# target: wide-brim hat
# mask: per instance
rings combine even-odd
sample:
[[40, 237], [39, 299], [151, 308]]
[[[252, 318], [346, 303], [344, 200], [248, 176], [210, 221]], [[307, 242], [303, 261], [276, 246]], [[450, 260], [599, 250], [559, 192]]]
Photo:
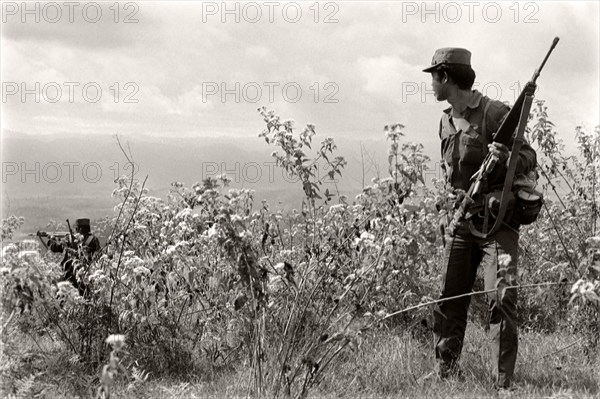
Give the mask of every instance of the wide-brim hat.
[[462, 48], [457, 48], [450, 47], [446, 48], [437, 49], [434, 54], [431, 65], [423, 70], [423, 72], [431, 72], [443, 65], [454, 64], [458, 64], [470, 66], [471, 64], [471, 52], [467, 50]]

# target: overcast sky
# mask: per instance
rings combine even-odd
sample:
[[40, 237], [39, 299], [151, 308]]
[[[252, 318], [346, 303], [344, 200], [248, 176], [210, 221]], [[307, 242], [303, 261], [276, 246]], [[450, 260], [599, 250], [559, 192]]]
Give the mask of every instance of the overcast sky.
[[439, 117], [446, 104], [437, 103], [430, 93], [430, 75], [420, 71], [430, 63], [436, 47], [465, 47], [472, 52], [472, 65], [477, 74], [476, 87], [489, 96], [513, 103], [520, 86], [531, 78], [556, 35], [561, 40], [538, 80], [538, 98], [546, 100], [550, 116], [564, 140], [571, 143], [575, 126], [582, 123], [590, 129], [599, 124], [599, 7], [597, 1], [485, 2], [290, 2], [227, 3], [226, 9], [222, 2], [123, 2], [117, 7], [112, 3], [29, 3], [24, 11], [21, 1], [2, 3], [2, 129], [36, 134], [73, 133], [82, 135], [107, 134], [170, 136], [256, 136], [264, 126], [256, 110], [262, 104], [277, 111], [282, 117], [294, 119], [298, 124], [315, 123], [319, 137], [382, 139], [382, 126], [396, 121], [405, 125], [409, 139], [436, 146]]

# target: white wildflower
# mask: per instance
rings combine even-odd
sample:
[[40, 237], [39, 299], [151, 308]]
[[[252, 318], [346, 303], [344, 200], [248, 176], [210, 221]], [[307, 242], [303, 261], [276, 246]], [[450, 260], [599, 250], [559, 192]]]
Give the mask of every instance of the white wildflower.
[[284, 262], [280, 262], [278, 263], [273, 267], [279, 272], [280, 272], [284, 270], [284, 266], [285, 266]]
[[294, 255], [295, 257], [295, 250], [281, 250], [280, 252], [280, 256], [283, 258], [288, 259], [293, 257]]
[[73, 298], [80, 296], [78, 291], [70, 282], [66, 281], [62, 281], [57, 283], [58, 291], [58, 295], [61, 296]]
[[8, 244], [4, 249], [3, 253], [7, 255], [10, 254], [15, 254], [19, 252], [19, 249], [17, 245], [10, 243], [12, 244]]
[[137, 256], [133, 256], [125, 261], [124, 264], [126, 267], [133, 268], [139, 265], [143, 265], [144, 261], [139, 257]]
[[121, 334], [111, 334], [106, 338], [105, 342], [113, 347], [113, 348], [118, 349], [122, 347], [125, 343], [125, 339], [126, 339], [125, 335]]
[[192, 209], [188, 208], [186, 208], [177, 213], [178, 214], [174, 217], [178, 219], [183, 219], [192, 214]]
[[329, 211], [333, 213], [336, 212], [342, 212], [345, 210], [346, 206], [345, 204], [335, 204], [337, 205], [332, 205], [329, 209]]
[[285, 288], [285, 284], [281, 276], [277, 275], [273, 276], [270, 276], [268, 285], [268, 289], [271, 291], [278, 291]]
[[502, 267], [508, 267], [512, 259], [510, 255], [508, 254], [502, 254], [498, 256], [498, 264]]
[[367, 232], [363, 232], [360, 237], [361, 240], [368, 241], [373, 241], [375, 240], [375, 236], [372, 234]]
[[580, 279], [574, 283], [572, 287], [570, 292], [572, 294], [580, 290], [580, 289], [585, 283], [586, 282], [582, 279]]
[[214, 225], [212, 226], [208, 229], [207, 234], [209, 238], [212, 238], [218, 235], [218, 230], [217, 232], [216, 224], [212, 224]]
[[150, 274], [150, 270], [144, 266], [138, 266], [133, 270], [135, 274], [140, 275], [148, 275]]
[[587, 238], [585, 242], [594, 248], [600, 248], [600, 236], [595, 236]]
[[349, 275], [345, 278], [344, 283], [345, 284], [346, 284], [354, 280], [356, 276], [353, 272], [352, 274]]
[[107, 276], [105, 276], [103, 271], [99, 269], [97, 270], [95, 270], [89, 277], [91, 281], [96, 281], [104, 279]]
[[593, 292], [595, 287], [593, 283], [588, 281], [580, 288], [580, 292], [583, 294], [590, 293], [588, 292]]

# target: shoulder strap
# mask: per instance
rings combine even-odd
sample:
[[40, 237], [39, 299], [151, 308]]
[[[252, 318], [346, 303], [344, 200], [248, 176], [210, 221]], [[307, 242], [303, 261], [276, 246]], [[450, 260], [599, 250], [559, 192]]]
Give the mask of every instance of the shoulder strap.
[[83, 245], [88, 246], [89, 246], [94, 237], [94, 236], [90, 234], [85, 240], [84, 239]]
[[486, 123], [488, 110], [491, 105], [492, 101], [488, 98], [484, 96], [481, 100], [485, 99], [486, 103], [486, 104], [483, 111], [482, 130], [482, 139], [486, 148], [490, 143], [487, 137]]

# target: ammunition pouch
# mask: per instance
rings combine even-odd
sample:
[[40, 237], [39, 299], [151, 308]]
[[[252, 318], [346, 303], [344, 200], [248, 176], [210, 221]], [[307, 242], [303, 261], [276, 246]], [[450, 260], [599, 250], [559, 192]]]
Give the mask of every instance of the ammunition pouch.
[[[510, 193], [506, 213], [504, 219], [507, 223], [515, 227], [522, 225], [528, 225], [534, 223], [537, 219], [543, 205], [543, 194], [530, 187], [521, 187], [515, 193]], [[479, 211], [472, 220], [483, 223], [486, 217], [486, 215], [493, 220], [499, 211], [500, 205], [501, 191], [493, 191], [485, 196], [485, 200], [484, 209]]]
[[512, 222], [519, 225], [527, 225], [535, 222], [540, 212], [543, 205], [543, 194], [529, 187], [525, 187], [520, 189], [516, 192], [515, 199], [515, 204], [511, 221]]

